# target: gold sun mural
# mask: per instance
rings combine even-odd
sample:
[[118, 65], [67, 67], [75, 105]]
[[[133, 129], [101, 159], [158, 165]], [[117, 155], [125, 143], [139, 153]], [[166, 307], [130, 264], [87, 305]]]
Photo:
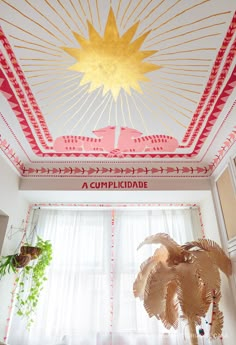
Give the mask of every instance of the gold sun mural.
[[80, 35], [74, 32], [74, 36], [82, 48], [71, 48], [63, 47], [64, 51], [76, 58], [78, 62], [71, 66], [69, 69], [84, 73], [80, 85], [90, 84], [89, 92], [93, 91], [99, 87], [103, 87], [103, 96], [110, 90], [116, 101], [121, 89], [125, 90], [130, 96], [131, 88], [141, 93], [142, 91], [138, 81], [150, 81], [144, 74], [156, 70], [162, 66], [142, 61], [147, 57], [151, 56], [157, 52], [156, 50], [139, 51], [140, 47], [150, 32], [148, 31], [131, 42], [137, 30], [138, 22], [133, 25], [120, 37], [113, 10], [110, 9], [103, 38], [102, 38], [89, 21], [88, 22], [89, 41], [85, 39]]
[[[231, 0], [202, 0], [190, 1], [174, 0], [72, 0], [64, 1], [0, 0], [0, 16], [1, 26], [8, 39], [41, 111], [52, 137], [56, 138], [63, 135], [72, 135], [91, 136], [93, 131], [109, 126], [115, 126], [117, 130], [115, 138], [117, 143], [120, 128], [125, 127], [135, 129], [143, 135], [161, 134], [175, 137], [180, 143], [192, 145], [190, 135], [195, 131], [196, 123], [191, 124], [192, 120], [210, 77], [215, 78], [212, 68], [233, 16], [235, 6]], [[187, 132], [190, 124], [193, 132]]]

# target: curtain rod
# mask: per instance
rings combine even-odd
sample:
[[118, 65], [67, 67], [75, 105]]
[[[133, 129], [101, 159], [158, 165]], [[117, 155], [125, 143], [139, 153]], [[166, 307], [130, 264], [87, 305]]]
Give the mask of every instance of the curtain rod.
[[51, 208], [64, 209], [77, 209], [82, 208], [80, 209], [92, 208], [101, 209], [122, 208], [126, 209], [128, 208], [149, 209], [153, 208], [158, 209], [185, 209], [198, 208], [199, 206], [198, 204], [194, 203], [195, 204], [187, 203], [46, 203], [48, 204], [43, 203], [41, 204], [36, 204], [31, 207], [34, 209], [47, 209]]

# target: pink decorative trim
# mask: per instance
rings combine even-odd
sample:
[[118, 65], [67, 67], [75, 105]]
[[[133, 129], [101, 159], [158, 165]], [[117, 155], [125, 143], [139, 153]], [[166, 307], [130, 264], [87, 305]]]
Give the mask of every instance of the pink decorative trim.
[[209, 166], [209, 167], [212, 175], [213, 172], [222, 160], [226, 154], [232, 147], [235, 144], [236, 140], [236, 127], [235, 125], [234, 129], [229, 135], [223, 144], [213, 160]]
[[[9, 327], [13, 309], [15, 292], [17, 287], [17, 283], [16, 281], [17, 275], [15, 275], [15, 277], [13, 285], [13, 289], [11, 293], [12, 295], [10, 303], [10, 306], [7, 308], [9, 309], [8, 314], [6, 321], [5, 331], [3, 341], [7, 343], [9, 332]], [[26, 217], [23, 234], [21, 241], [21, 245], [22, 244], [25, 238], [30, 216], [32, 208], [32, 205], [30, 205], [27, 212]]]
[[71, 202], [73, 203], [67, 202], [64, 203], [58, 202], [49, 203], [51, 202], [47, 203], [35, 203], [31, 204], [31, 208], [42, 207], [83, 207], [98, 207], [96, 208], [102, 207], [100, 208], [107, 207], [114, 208], [135, 207], [198, 207], [198, 204], [194, 203], [186, 203], [182, 202], [180, 203], [176, 202], [166, 203], [151, 203], [153, 202], [145, 203], [101, 203], [83, 203]]
[[[125, 153], [139, 152], [154, 152], [152, 151], [174, 152], [179, 145], [177, 139], [171, 136], [161, 134], [159, 135], [154, 135], [142, 136], [143, 133], [139, 131], [134, 128], [124, 127], [120, 127], [120, 131], [118, 139], [118, 143], [117, 148], [114, 148], [114, 150], [119, 152], [113, 152], [113, 156], [118, 157], [123, 157]], [[112, 156], [110, 151], [111, 158]]]
[[[218, 99], [217, 98], [221, 89], [223, 83], [226, 77], [228, 71], [235, 55], [236, 49], [236, 41], [234, 41], [232, 49], [229, 54], [230, 58], [230, 61], [227, 61], [223, 68], [223, 70], [219, 78], [216, 86], [214, 91], [211, 96], [206, 108], [205, 108], [203, 113], [200, 117], [199, 115], [198, 124], [195, 129], [190, 141], [186, 147], [190, 147], [193, 143], [199, 132], [201, 132], [201, 137], [199, 137], [198, 142], [198, 146], [200, 142], [202, 147], [202, 138], [206, 138], [210, 132], [212, 128], [215, 121], [220, 114], [229, 97], [236, 85], [235, 81], [236, 79], [236, 66], [234, 69], [223, 91]], [[216, 105], [215, 105], [213, 110], [207, 120], [207, 123], [203, 130], [201, 131], [202, 126], [209, 113], [211, 108], [216, 100], [217, 99]], [[194, 151], [196, 152], [196, 147]], [[214, 118], [214, 121], [211, 119]]]
[[[33, 150], [36, 151], [36, 154], [40, 155], [41, 151], [36, 143], [34, 136], [31, 130], [27, 120], [22, 109], [23, 109], [27, 115], [29, 120], [33, 127], [40, 142], [44, 148], [48, 149], [52, 149], [52, 147], [49, 147], [45, 142], [37, 121], [34, 116], [30, 108], [22, 90], [21, 89], [19, 84], [11, 71], [9, 65], [0, 50], [0, 62], [3, 69], [4, 69], [7, 76], [11, 82], [13, 86], [13, 88], [12, 87], [6, 77], [3, 71], [0, 69], [0, 89], [3, 95], [6, 99], [11, 107], [16, 116], [21, 126], [23, 131]], [[16, 97], [12, 89], [14, 89], [17, 95], [18, 99]], [[32, 147], [32, 142], [35, 144]]]
[[[219, 115], [223, 107], [233, 90], [236, 85], [235, 81], [236, 79], [236, 67], [235, 67], [225, 87], [217, 101], [213, 110], [210, 115], [207, 123], [195, 147], [193, 152], [189, 154], [167, 154], [145, 153], [141, 154], [131, 153], [122, 153], [122, 157], [140, 157], [144, 158], [151, 157], [149, 158], [164, 157], [168, 158], [175, 157], [191, 157], [198, 154], [205, 140], [209, 134], [212, 127]], [[0, 89], [3, 89], [3, 94], [11, 105], [14, 112], [25, 134], [25, 135], [31, 146], [31, 147], [36, 154], [42, 156], [60, 156], [58, 157], [67, 156], [104, 157], [110, 156], [110, 153], [76, 153], [58, 153], [52, 152], [43, 154], [36, 142], [32, 132], [28, 124], [24, 114], [19, 104], [17, 99], [13, 93], [12, 89], [8, 81], [5, 77], [4, 73], [0, 69], [0, 81], [3, 81], [0, 85]], [[22, 104], [24, 105], [24, 109], [27, 111], [28, 115], [32, 116], [31, 112], [27, 104], [23, 98]], [[43, 140], [40, 134], [37, 135], [41, 138], [41, 143]], [[38, 128], [36, 123], [34, 123], [36, 129]], [[17, 95], [20, 97], [21, 93]], [[51, 147], [46, 147], [49, 149]]]
[[179, 166], [172, 167], [158, 166], [157, 164], [157, 168], [137, 167], [121, 168], [93, 167], [95, 168], [90, 167], [86, 168], [82, 167], [74, 167], [52, 168], [40, 167], [42, 168], [34, 168], [30, 167], [24, 169], [24, 176], [43, 176], [47, 177], [51, 176], [58, 177], [69, 177], [67, 176], [76, 177], [95, 177], [97, 178], [108, 177], [130, 176], [139, 178], [145, 176], [145, 177], [156, 176], [173, 176], [174, 173], [176, 177], [177, 176], [185, 176], [192, 175], [196, 174], [200, 176], [208, 176], [209, 171], [209, 167], [205, 166], [201, 167], [187, 166], [177, 167]]
[[206, 238], [205, 233], [205, 232], [202, 216], [200, 206], [197, 206], [198, 212], [200, 223], [201, 230], [202, 236], [202, 238]]
[[11, 127], [10, 127], [2, 113], [0, 111], [0, 116], [8, 129], [13, 136], [15, 140], [25, 155], [27, 157], [28, 161], [32, 163], [32, 160], [31, 162], [30, 158], [25, 150], [22, 145], [18, 138], [13, 131]]
[[[194, 155], [198, 154], [203, 144], [209, 135], [212, 128], [221, 113], [224, 106], [227, 100], [232, 93], [234, 89], [236, 86], [236, 65], [227, 83], [216, 102], [212, 111], [209, 116], [206, 124], [200, 136], [199, 137], [191, 156]], [[201, 126], [204, 120], [204, 118], [203, 117], [198, 121], [201, 121]], [[208, 107], [206, 113], [211, 109], [209, 108]], [[236, 40], [235, 42], [235, 48], [236, 46]]]
[[[208, 147], [208, 148], [203, 156], [202, 155], [201, 161], [202, 161], [208, 152], [210, 148], [211, 148], [213, 143], [217, 136], [220, 130], [220, 127], [215, 134]], [[235, 101], [228, 112], [223, 121], [222, 125], [224, 124], [228, 117], [230, 115], [236, 104], [236, 101]]]
[[[158, 178], [183, 178], [194, 179], [198, 179], [207, 178], [211, 176], [212, 175], [205, 175], [207, 176], [199, 175], [176, 175], [161, 175], [160, 177], [159, 175]], [[136, 178], [136, 179], [140, 178], [144, 179], [145, 177], [148, 179], [156, 179], [158, 177], [157, 176], [133, 176], [130, 178]], [[107, 176], [103, 176], [103, 178], [110, 179], [116, 179], [124, 177], [124, 176], [109, 175]], [[44, 178], [48, 178], [49, 176], [32, 175], [31, 178], [39, 178], [37, 177]], [[62, 176], [54, 176], [54, 178], [67, 178], [69, 177], [64, 175]], [[72, 176], [81, 179], [85, 179], [85, 177], [79, 176]], [[102, 178], [102, 176], [97, 176], [93, 178]], [[132, 183], [132, 180], [128, 180], [131, 181]], [[116, 190], [118, 189], [116, 188], [115, 188]], [[122, 189], [125, 190], [125, 188]], [[146, 188], [145, 190], [147, 190]]]
[[19, 64], [12, 48], [1, 27], [0, 25], [0, 40], [2, 43], [14, 68], [16, 73], [20, 79], [21, 82], [24, 88], [25, 93], [26, 93], [32, 107], [40, 124], [45, 135], [45, 136], [49, 142], [52, 142], [52, 138], [46, 123], [44, 117], [41, 112], [35, 99], [27, 81], [21, 68]]
[[1, 137], [1, 133], [0, 136], [0, 149], [4, 154], [11, 162], [20, 174], [23, 176], [25, 168], [24, 164], [23, 163], [19, 158], [14, 151], [7, 142], [6, 140]]
[[225, 141], [209, 166], [174, 166], [163, 166], [156, 164], [156, 168], [138, 167], [116, 168], [101, 167], [103, 166], [85, 168], [81, 166], [77, 167], [50, 168], [44, 167], [38, 168], [26, 167], [11, 148], [7, 141], [0, 136], [0, 148], [7, 157], [22, 176], [27, 177], [78, 177], [83, 178], [94, 177], [98, 178], [111, 177], [111, 178], [118, 177], [131, 176], [137, 178], [144, 176], [148, 178], [157, 176], [160, 177], [209, 177], [213, 172], [229, 150], [236, 143], [236, 126], [233, 131], [229, 135]]
[[[202, 218], [201, 209], [199, 205], [195, 203], [184, 202], [180, 203], [176, 202], [173, 202], [169, 203], [102, 203], [104, 204], [98, 203], [100, 204], [94, 203], [36, 203], [31, 205], [31, 208], [36, 207], [85, 207], [83, 208], [89, 207], [93, 207], [102, 208], [107, 207], [112, 208], [112, 212], [114, 212], [114, 214], [112, 214], [113, 224], [114, 226], [112, 234], [113, 234], [113, 238], [114, 240], [115, 228], [115, 208], [138, 207], [169, 207], [173, 208], [180, 207], [184, 207], [182, 208], [189, 207], [194, 208], [195, 206], [198, 210], [198, 211], [200, 222], [202, 237], [205, 238], [205, 231], [203, 222]], [[114, 248], [114, 242], [113, 240], [112, 248]], [[112, 256], [113, 258], [114, 256], [114, 251]]]
[[14, 281], [13, 285], [13, 289], [11, 293], [12, 295], [10, 302], [10, 306], [8, 308], [8, 315], [6, 320], [6, 324], [4, 333], [4, 337], [3, 339], [5, 343], [7, 341], [7, 339], [9, 332], [9, 327], [12, 314], [13, 307], [14, 303], [14, 297], [17, 286], [16, 277], [17, 279], [16, 275]]
[[192, 175], [196, 172], [200, 175], [202, 173], [207, 176], [208, 172], [208, 167], [199, 167], [195, 168], [191, 167], [182, 167], [181, 169], [177, 167], [173, 168], [172, 167], [147, 168], [107, 168], [103, 167], [91, 168], [76, 167], [54, 168], [30, 168], [32, 167], [26, 168], [10, 147], [10, 146], [5, 139], [1, 139], [0, 135], [0, 148], [20, 173], [24, 177], [28, 176], [35, 177], [41, 176], [68, 177], [68, 176], [75, 177], [82, 177], [82, 178], [91, 176], [102, 177], [109, 175], [109, 177], [115, 177], [118, 175], [122, 176], [126, 175], [136, 177], [140, 177], [139, 173], [140, 174], [144, 174], [147, 178], [150, 174], [154, 176], [167, 173], [168, 174], [175, 172], [179, 175], [182, 173], [188, 173]]
[[[236, 24], [236, 12], [235, 12], [230, 25], [227, 32], [221, 47], [218, 53], [213, 67], [207, 84], [202, 97], [200, 101], [190, 124], [183, 139], [183, 142], [187, 142], [199, 118], [200, 113], [209, 95], [215, 80], [216, 76], [225, 53], [235, 32]], [[211, 97], [211, 99], [208, 103], [208, 110], [213, 103], [219, 91], [224, 79], [226, 75], [226, 68], [228, 72], [229, 67], [232, 62], [233, 57], [235, 54], [235, 52], [231, 50], [226, 59], [226, 64], [225, 64], [217, 85], [215, 91]], [[196, 133], [199, 129], [200, 125], [198, 124], [191, 138], [190, 146], [196, 136]], [[200, 119], [202, 124], [204, 116], [204, 119], [207, 115], [206, 109], [203, 115]]]
[[[32, 93], [20, 67], [16, 60], [15, 56], [11, 47], [3, 32], [0, 30], [0, 37], [7, 52], [10, 60], [16, 72], [18, 73], [32, 106], [36, 113], [44, 134], [47, 139], [52, 142], [52, 139], [47, 128], [46, 123], [42, 114], [38, 114], [37, 111], [40, 111], [37, 105]], [[83, 157], [108, 158], [111, 156], [106, 152], [103, 153], [79, 152], [65, 152], [57, 153], [53, 151], [49, 152], [42, 152], [36, 144], [35, 146], [36, 141], [32, 134], [29, 134], [30, 127], [27, 122], [24, 125], [24, 132], [35, 154], [44, 157]], [[220, 50], [219, 51], [206, 88], [198, 107], [201, 110], [211, 90], [216, 74], [217, 68], [219, 67], [226, 50], [231, 40], [236, 24], [236, 15], [234, 15]], [[200, 133], [200, 129], [207, 113], [218, 94], [220, 89], [220, 87], [232, 62], [235, 47], [233, 45], [226, 59], [227, 60], [217, 84], [214, 92], [211, 97], [211, 103], [208, 103], [208, 106], [203, 115], [199, 118], [199, 113], [195, 113], [193, 122], [190, 125], [188, 131], [192, 132], [193, 129], [196, 124], [197, 118], [200, 121], [195, 129], [194, 135], [191, 139], [191, 143], [187, 147], [192, 144], [198, 133]], [[172, 158], [189, 158], [197, 155], [212, 127], [212, 125], [209, 120], [193, 152], [188, 154], [168, 154], [164, 153], [160, 154], [154, 153], [127, 153], [121, 155], [125, 158]], [[27, 112], [31, 122], [35, 127], [36, 133], [43, 147], [49, 150], [53, 147], [48, 147], [44, 140], [43, 135], [32, 113], [29, 113], [29, 109], [27, 108]], [[12, 79], [13, 86], [16, 92], [22, 92], [13, 75], [13, 73], [8, 65], [8, 77]], [[221, 102], [221, 109], [226, 101], [226, 96]], [[190, 134], [190, 133], [186, 135], [186, 141]], [[23, 106], [28, 106], [27, 101]], [[187, 146], [179, 146], [183, 148]], [[32, 140], [35, 143], [32, 145]], [[117, 158], [121, 158], [119, 155]]]
[[115, 211], [116, 210], [112, 209], [112, 213], [111, 232], [111, 253], [110, 272], [110, 345], [112, 345], [113, 341], [112, 343], [113, 322], [114, 306], [114, 269], [115, 257], [114, 250], [115, 238], [114, 240], [115, 232]]
[[161, 134], [145, 136], [142, 136], [143, 133], [134, 128], [124, 127], [120, 127], [120, 131], [118, 139], [118, 144], [115, 148], [115, 136], [116, 126], [107, 126], [97, 130], [91, 131], [98, 137], [71, 135], [61, 136], [56, 139], [53, 145], [54, 151], [63, 153], [68, 152], [77, 154], [82, 151], [87, 151], [91, 152], [98, 151], [104, 151], [109, 153], [108, 156], [113, 158], [114, 157], [123, 158], [125, 153], [142, 152], [151, 152], [155, 151], [162, 152], [174, 152], [179, 145], [177, 139], [171, 136]]
[[[47, 157], [85, 157], [108, 158], [111, 154], [106, 152], [102, 153], [102, 152], [97, 153], [93, 152], [92, 153], [84, 152], [79, 153], [77, 152], [51, 152], [43, 153], [40, 149], [36, 142], [32, 132], [22, 111], [17, 99], [14, 94], [8, 81], [5, 77], [2, 71], [0, 69], [0, 79], [2, 76], [2, 82], [0, 86], [4, 91], [3, 93], [7, 99], [16, 115], [24, 133], [32, 148], [35, 153], [40, 156]], [[144, 158], [159, 158], [163, 157], [168, 158], [187, 158], [192, 157], [198, 154], [206, 138], [209, 134], [212, 127], [228, 98], [232, 92], [235, 86], [236, 71], [236, 67], [235, 67], [225, 87], [217, 101], [213, 110], [201, 135], [198, 140], [193, 152], [188, 154], [178, 154], [174, 153], [170, 154], [146, 153], [122, 153], [122, 157], [129, 158], [137, 158], [135, 157]], [[27, 111], [28, 108], [28, 116], [30, 111], [26, 104], [24, 106]], [[52, 147], [47, 147], [48, 149], [52, 149]], [[43, 139], [41, 136], [41, 142]], [[13, 107], [13, 103], [15, 106]]]
[[[199, 205], [195, 203], [184, 202], [180, 203], [176, 202], [168, 203], [102, 203], [96, 204], [98, 203], [59, 203], [39, 203], [31, 204], [30, 208], [39, 207], [54, 207], [52, 208], [59, 207], [80, 207], [84, 208], [89, 207], [103, 208], [105, 207], [112, 208], [112, 239], [111, 258], [115, 259], [114, 252], [114, 246], [115, 224], [115, 208], [138, 207], [169, 207], [173, 208], [180, 207], [190, 207], [192, 208], [197, 207], [198, 211], [200, 222], [202, 237], [205, 238], [205, 231], [203, 222], [202, 218], [201, 209]], [[111, 265], [112, 272], [111, 277], [112, 277], [111, 282], [112, 286], [114, 279], [114, 271]], [[111, 299], [112, 303], [113, 301], [112, 297]], [[113, 312], [113, 305], [112, 310]], [[113, 292], [112, 295], [113, 298]]]

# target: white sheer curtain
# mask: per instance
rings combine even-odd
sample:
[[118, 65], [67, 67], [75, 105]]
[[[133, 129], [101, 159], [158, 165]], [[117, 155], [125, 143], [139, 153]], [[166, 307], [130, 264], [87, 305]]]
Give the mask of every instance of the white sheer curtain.
[[[162, 325], [162, 323], [155, 318], [149, 318], [145, 310], [141, 301], [133, 297], [132, 285], [139, 269], [140, 264], [155, 252], [156, 245], [143, 246], [138, 252], [137, 249], [138, 245], [148, 236], [160, 232], [168, 233], [172, 237], [181, 244], [200, 237], [200, 228], [199, 217], [197, 209], [177, 209], [173, 210], [167, 209], [165, 210], [140, 210], [136, 211], [126, 210], [119, 210], [116, 213], [115, 244], [115, 267], [116, 277], [114, 285], [114, 298], [115, 302], [113, 327], [114, 333], [114, 345], [124, 344], [131, 345], [184, 345], [186, 335], [184, 325], [180, 326], [178, 331], [172, 330], [168, 331]], [[187, 338], [185, 344], [189, 344]]]
[[[53, 245], [53, 261], [49, 271], [49, 278], [44, 287], [33, 326], [27, 332], [25, 322], [16, 315], [13, 316], [8, 340], [9, 345], [53, 345], [57, 344], [74, 345], [172, 345], [188, 343], [185, 339], [185, 328], [178, 331], [167, 331], [158, 320], [148, 318], [141, 301], [135, 299], [132, 292], [133, 282], [138, 272], [140, 264], [149, 256], [153, 254], [154, 247], [146, 246], [137, 251], [138, 244], [143, 241], [145, 237], [158, 232], [168, 232], [179, 244], [201, 236], [198, 213], [196, 209], [157, 210], [145, 209], [118, 209], [113, 210], [100, 208], [95, 210], [62, 210], [44, 209], [40, 210], [38, 224], [38, 234], [45, 239], [51, 240]], [[112, 225], [112, 214], [115, 215], [113, 228]]]

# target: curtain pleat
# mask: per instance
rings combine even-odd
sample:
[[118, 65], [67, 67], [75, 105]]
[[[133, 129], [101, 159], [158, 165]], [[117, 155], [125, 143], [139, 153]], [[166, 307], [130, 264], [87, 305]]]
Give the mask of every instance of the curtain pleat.
[[53, 247], [53, 260], [48, 272], [48, 279], [45, 283], [32, 327], [28, 332], [25, 321], [13, 314], [8, 341], [10, 345], [145, 345], [170, 345], [185, 345], [185, 326], [183, 322], [178, 331], [165, 329], [156, 318], [149, 319], [140, 300], [134, 298], [132, 290], [134, 281], [139, 270], [140, 264], [148, 257], [152, 255], [156, 246], [144, 246], [137, 252], [137, 247], [147, 236], [160, 232], [166, 232], [180, 244], [192, 240], [201, 236], [199, 217], [196, 209], [135, 209], [101, 209], [94, 210], [80, 210], [41, 209], [39, 213], [37, 228], [38, 235], [45, 239], [51, 240]]

